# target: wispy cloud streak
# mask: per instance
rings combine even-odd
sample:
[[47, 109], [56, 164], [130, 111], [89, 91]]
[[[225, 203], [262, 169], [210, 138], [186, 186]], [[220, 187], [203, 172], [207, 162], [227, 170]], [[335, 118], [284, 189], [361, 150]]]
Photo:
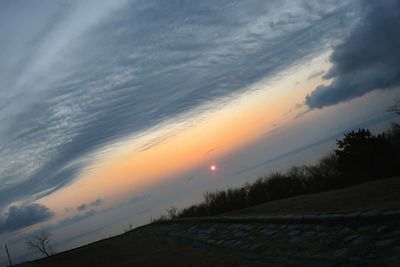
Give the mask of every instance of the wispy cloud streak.
[[357, 2], [349, 4], [345, 1], [338, 3], [321, 2], [313, 7], [299, 2], [295, 4], [291, 1], [231, 1], [227, 2], [203, 1], [147, 1], [89, 1], [73, 3], [69, 1], [42, 1], [38, 3], [19, 1], [1, 2], [0, 37], [9, 41], [0, 45], [0, 57], [3, 63], [0, 69], [1, 88], [0, 100], [0, 210], [10, 203], [24, 198], [37, 199], [69, 184], [90, 160], [87, 156], [97, 149], [123, 137], [137, 133], [209, 101], [226, 99], [237, 93], [242, 93], [247, 86], [267, 76], [272, 76], [279, 71], [327, 46], [329, 40], [348, 28], [336, 27], [345, 21], [351, 24], [348, 13], [356, 7]]

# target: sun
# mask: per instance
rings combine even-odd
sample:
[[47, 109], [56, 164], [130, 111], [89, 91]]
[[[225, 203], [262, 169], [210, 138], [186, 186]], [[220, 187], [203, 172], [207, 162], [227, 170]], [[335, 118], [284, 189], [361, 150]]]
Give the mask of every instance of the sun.
[[217, 167], [216, 169], [216, 165], [211, 165], [210, 168], [211, 171], [216, 171]]

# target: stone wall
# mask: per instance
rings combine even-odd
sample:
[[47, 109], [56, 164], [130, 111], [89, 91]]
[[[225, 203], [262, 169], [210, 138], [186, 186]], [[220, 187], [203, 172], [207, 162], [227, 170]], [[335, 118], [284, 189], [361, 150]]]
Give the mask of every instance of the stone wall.
[[275, 262], [291, 265], [320, 266], [355, 265], [363, 266], [367, 265], [376, 266], [383, 264], [387, 266], [400, 266], [400, 209], [390, 211], [369, 211], [362, 213], [315, 214], [303, 215], [271, 216], [249, 217], [223, 217], [184, 219], [159, 222], [152, 224], [151, 230], [155, 234], [194, 246], [204, 247], [223, 251], [240, 255], [261, 263]]

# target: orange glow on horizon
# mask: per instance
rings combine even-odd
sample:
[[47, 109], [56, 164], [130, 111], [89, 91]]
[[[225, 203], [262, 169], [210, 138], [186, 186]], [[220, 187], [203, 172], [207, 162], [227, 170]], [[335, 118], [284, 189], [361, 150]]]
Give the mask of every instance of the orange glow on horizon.
[[[260, 87], [271, 87], [264, 90], [256, 90], [249, 94], [244, 94], [228, 104], [214, 103], [214, 105], [222, 105], [219, 109], [199, 115], [186, 125], [170, 123], [162, 127], [137, 138], [126, 141], [116, 149], [110, 152], [83, 171], [73, 183], [38, 201], [54, 210], [62, 212], [67, 202], [69, 206], [77, 206], [82, 203], [86, 203], [100, 197], [108, 199], [112, 202], [154, 185], [171, 179], [198, 166], [205, 166], [209, 163], [230, 153], [264, 135], [268, 131], [290, 119], [286, 114], [289, 107], [299, 103], [310, 89], [321, 83], [318, 79], [311, 81], [306, 80], [312, 70], [301, 70], [296, 73], [288, 75], [287, 79], [274, 85], [256, 85]], [[162, 142], [154, 145], [146, 150], [142, 149], [143, 145], [150, 141], [164, 136], [168, 137]], [[302, 78], [305, 82], [300, 89], [293, 90], [294, 84]], [[209, 167], [212, 172], [217, 171], [217, 166], [214, 164]]]

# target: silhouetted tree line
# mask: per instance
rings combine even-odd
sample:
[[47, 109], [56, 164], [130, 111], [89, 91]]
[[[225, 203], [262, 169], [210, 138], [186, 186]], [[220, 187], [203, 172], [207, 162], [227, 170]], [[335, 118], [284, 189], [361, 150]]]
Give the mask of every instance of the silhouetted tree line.
[[268, 202], [294, 196], [337, 189], [373, 180], [400, 175], [400, 125], [393, 123], [385, 133], [375, 135], [365, 128], [346, 133], [342, 139], [337, 140], [336, 147], [332, 153], [313, 166], [294, 166], [285, 173], [274, 173], [267, 176], [258, 178], [255, 182], [246, 184], [238, 188], [232, 188], [205, 193], [203, 202], [188, 207], [178, 211], [175, 207], [168, 211], [168, 216], [162, 217], [177, 218], [211, 216]]

